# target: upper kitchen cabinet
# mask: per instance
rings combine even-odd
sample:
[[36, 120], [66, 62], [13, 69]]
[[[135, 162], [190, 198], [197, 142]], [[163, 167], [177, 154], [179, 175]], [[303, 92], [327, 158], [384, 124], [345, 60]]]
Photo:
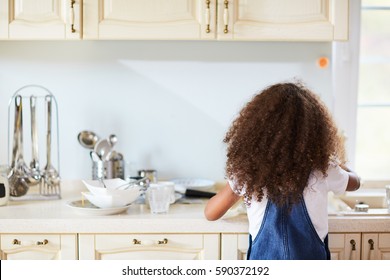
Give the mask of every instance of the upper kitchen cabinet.
[[188, 40], [211, 39], [215, 39], [216, 9], [216, 0], [207, 1], [203, 0], [95, 0], [84, 0], [84, 39], [147, 39]]
[[164, 39], [187, 40], [235, 40], [258, 41], [323, 41], [348, 40], [348, 0], [226, 0], [90, 0], [84, 0], [84, 39]]
[[217, 21], [218, 25], [218, 33], [217, 37], [219, 40], [282, 41], [323, 41], [344, 40], [348, 40], [348, 24], [349, 4], [348, 0], [238, 0], [218, 0], [218, 17]]
[[78, 39], [82, 38], [82, 27], [81, 23], [82, 7], [82, 0], [0, 0], [0, 39], [22, 40], [47, 39]]

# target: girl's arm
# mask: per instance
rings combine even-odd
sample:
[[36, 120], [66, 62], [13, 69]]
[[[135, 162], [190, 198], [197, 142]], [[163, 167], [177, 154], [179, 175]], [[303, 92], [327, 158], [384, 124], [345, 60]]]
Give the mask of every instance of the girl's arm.
[[213, 221], [218, 219], [222, 217], [240, 198], [241, 197], [234, 193], [229, 185], [229, 183], [227, 183], [227, 185], [219, 192], [209, 200], [205, 208], [204, 213], [207, 219], [208, 220]]
[[348, 182], [347, 186], [346, 191], [355, 191], [359, 189], [360, 187], [360, 179], [357, 174], [353, 171], [349, 169], [349, 168], [342, 164], [339, 166], [346, 171], [348, 171], [347, 172], [349, 176]]

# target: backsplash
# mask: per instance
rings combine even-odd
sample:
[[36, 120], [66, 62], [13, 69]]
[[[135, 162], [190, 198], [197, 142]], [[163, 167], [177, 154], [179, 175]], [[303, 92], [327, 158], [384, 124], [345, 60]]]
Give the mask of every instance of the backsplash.
[[[238, 111], [256, 92], [273, 83], [298, 79], [319, 94], [332, 110], [333, 105], [331, 67], [320, 69], [315, 62], [321, 56], [331, 57], [332, 48], [331, 43], [277, 43], [255, 42], [127, 41], [0, 41], [0, 164], [7, 163], [7, 117], [8, 101], [16, 90], [27, 84], [39, 84], [51, 90], [57, 99], [59, 107], [59, 120], [61, 177], [68, 179], [86, 179], [92, 177], [92, 164], [88, 151], [77, 142], [77, 134], [83, 130], [92, 130], [102, 138], [114, 133], [119, 138], [115, 149], [123, 153], [128, 169], [133, 170], [151, 168], [158, 170], [160, 178], [185, 177], [198, 177], [219, 180], [224, 178], [225, 147], [222, 141], [225, 133]], [[25, 156], [29, 159], [30, 153], [26, 149]], [[29, 141], [29, 135], [25, 135], [25, 142]], [[40, 164], [46, 164], [43, 157]]]

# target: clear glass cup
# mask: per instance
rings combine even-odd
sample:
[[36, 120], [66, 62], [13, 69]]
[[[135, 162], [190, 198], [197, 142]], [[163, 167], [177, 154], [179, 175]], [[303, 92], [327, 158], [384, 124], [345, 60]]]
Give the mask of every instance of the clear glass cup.
[[147, 197], [149, 204], [150, 209], [152, 214], [168, 213], [170, 204], [171, 202], [171, 188], [168, 186], [156, 184], [154, 184], [149, 186], [147, 190]]

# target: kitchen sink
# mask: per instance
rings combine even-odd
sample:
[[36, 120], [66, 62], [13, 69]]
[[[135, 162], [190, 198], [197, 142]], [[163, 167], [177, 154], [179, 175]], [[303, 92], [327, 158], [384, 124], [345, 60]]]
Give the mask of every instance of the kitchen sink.
[[[345, 194], [337, 196], [330, 194], [328, 198], [329, 204], [328, 211], [330, 216], [338, 215], [355, 216], [378, 215], [390, 215], [390, 212], [387, 205], [385, 189], [377, 188], [363, 188], [353, 192], [346, 192]], [[368, 205], [368, 211], [365, 212], [355, 211], [355, 205], [363, 204]]]

